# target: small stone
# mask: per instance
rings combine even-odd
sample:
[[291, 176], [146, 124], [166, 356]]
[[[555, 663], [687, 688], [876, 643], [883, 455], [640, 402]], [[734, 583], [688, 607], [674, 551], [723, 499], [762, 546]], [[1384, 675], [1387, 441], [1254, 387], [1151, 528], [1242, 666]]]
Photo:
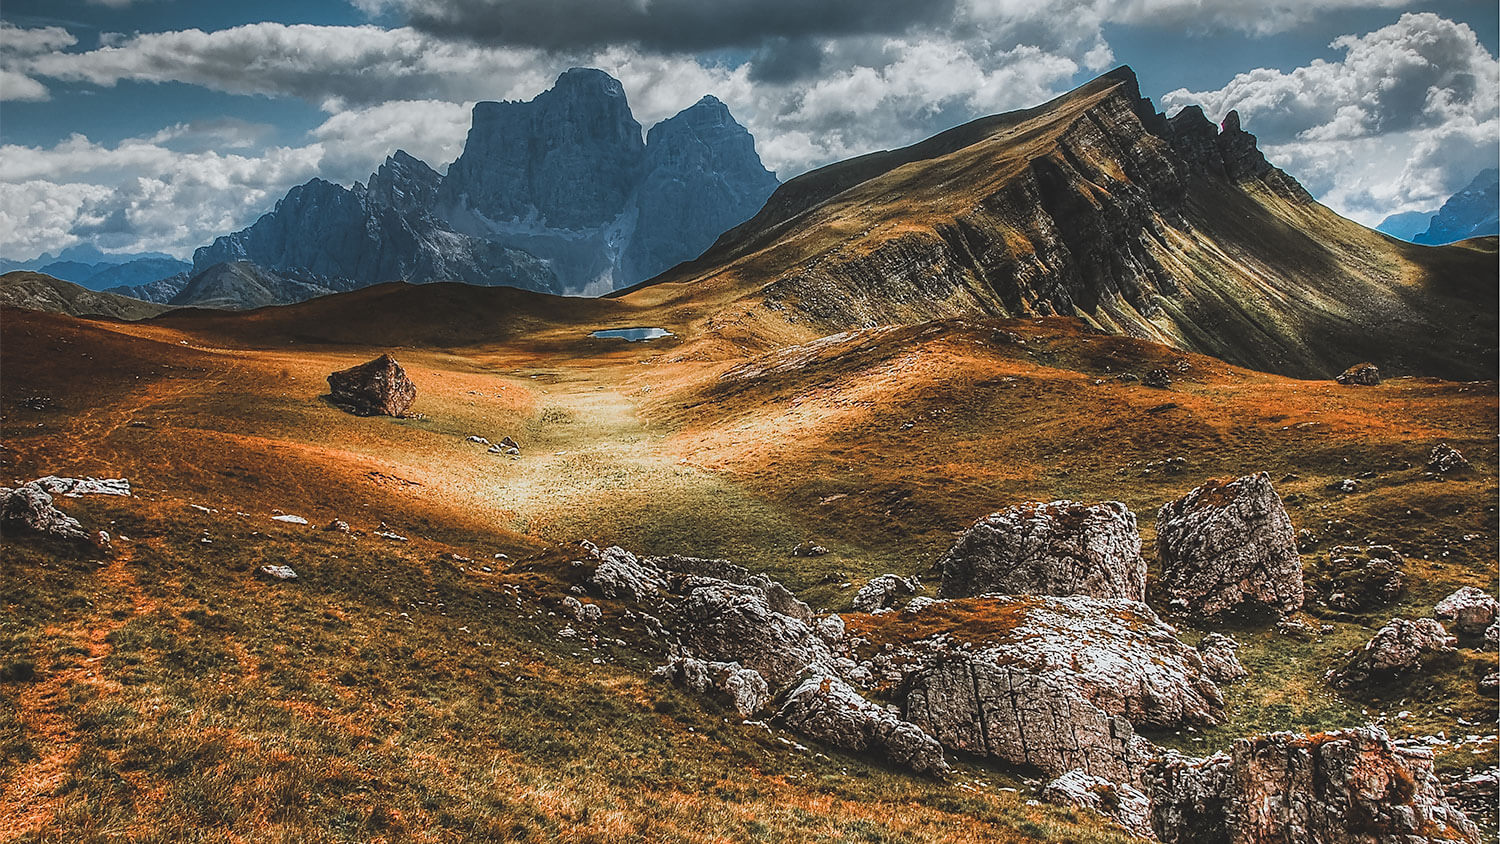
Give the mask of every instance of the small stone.
[[349, 533], [351, 529], [348, 523], [339, 519], [334, 519], [324, 526], [323, 530], [329, 532]]
[[487, 438], [475, 435], [469, 435], [465, 441], [482, 445], [489, 446], [490, 442]]
[[1158, 368], [1148, 371], [1141, 381], [1144, 386], [1160, 389], [1169, 389], [1172, 380], [1170, 370]]
[[276, 581], [287, 581], [299, 579], [297, 573], [290, 567], [282, 565], [263, 565], [257, 571], [263, 576]]
[[798, 557], [816, 557], [826, 555], [830, 553], [829, 549], [813, 542], [809, 540], [801, 543], [792, 549], [792, 555]]
[[1433, 447], [1429, 455], [1428, 467], [1434, 471], [1444, 474], [1452, 473], [1467, 469], [1470, 465], [1466, 458], [1456, 449], [1445, 443], [1441, 443]]
[[852, 608], [857, 612], [872, 612], [893, 607], [899, 601], [916, 593], [921, 587], [920, 581], [915, 577], [907, 578], [892, 574], [885, 574], [872, 579], [857, 592], [852, 602]]
[[308, 520], [300, 516], [288, 514], [274, 515], [272, 519], [279, 522], [298, 525], [309, 525]]

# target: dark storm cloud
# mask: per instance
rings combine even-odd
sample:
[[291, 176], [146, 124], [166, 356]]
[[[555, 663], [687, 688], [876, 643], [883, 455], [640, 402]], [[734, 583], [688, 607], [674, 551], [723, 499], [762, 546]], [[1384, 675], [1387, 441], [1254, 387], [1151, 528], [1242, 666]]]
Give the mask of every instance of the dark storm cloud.
[[439, 35], [512, 46], [530, 46], [553, 50], [578, 49], [625, 43], [665, 52], [692, 52], [728, 47], [756, 46], [770, 39], [798, 39], [868, 34], [899, 34], [916, 25], [950, 20], [955, 0], [646, 0], [637, 3], [618, 0], [446, 0], [437, 4], [422, 0], [376, 0], [364, 3], [405, 16], [413, 27]]

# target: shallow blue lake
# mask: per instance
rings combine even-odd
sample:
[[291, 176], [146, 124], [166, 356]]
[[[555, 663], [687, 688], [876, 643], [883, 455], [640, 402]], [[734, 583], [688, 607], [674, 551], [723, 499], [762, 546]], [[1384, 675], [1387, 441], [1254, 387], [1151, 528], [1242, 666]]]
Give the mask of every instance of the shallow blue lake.
[[661, 328], [651, 327], [635, 327], [629, 328], [598, 330], [591, 332], [590, 336], [600, 338], [618, 338], [633, 342], [657, 339], [663, 337], [672, 336], [671, 332]]

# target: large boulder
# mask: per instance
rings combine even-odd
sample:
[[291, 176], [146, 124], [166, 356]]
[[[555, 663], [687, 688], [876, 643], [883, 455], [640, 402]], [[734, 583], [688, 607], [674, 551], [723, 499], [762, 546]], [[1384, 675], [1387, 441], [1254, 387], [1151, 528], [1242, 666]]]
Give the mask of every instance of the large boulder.
[[1230, 751], [1201, 759], [1168, 754], [1150, 764], [1145, 777], [1154, 831], [1164, 844], [1261, 844], [1265, 842], [1318, 842], [1322, 844], [1415, 844], [1419, 842], [1478, 842], [1478, 831], [1459, 809], [1449, 804], [1433, 771], [1432, 753], [1424, 748], [1395, 747], [1383, 729], [1367, 727], [1313, 735], [1282, 732], [1242, 739]]
[[1345, 666], [1329, 672], [1326, 678], [1338, 688], [1349, 689], [1398, 678], [1418, 671], [1434, 656], [1452, 652], [1456, 642], [1436, 620], [1425, 618], [1413, 621], [1397, 617], [1380, 629], [1365, 646], [1353, 654]]
[[1339, 384], [1349, 386], [1375, 386], [1380, 384], [1382, 379], [1378, 367], [1365, 361], [1351, 366], [1334, 378]]
[[733, 661], [759, 672], [774, 692], [788, 688], [810, 667], [830, 665], [835, 661], [828, 645], [807, 621], [779, 612], [773, 607], [774, 593], [753, 584], [739, 584], [708, 577], [691, 577], [679, 585], [684, 598], [675, 606], [676, 629], [683, 646], [694, 655], [717, 661]]
[[949, 770], [940, 744], [916, 725], [899, 718], [884, 707], [870, 701], [838, 677], [825, 673], [816, 673], [801, 682], [787, 696], [778, 716], [781, 721], [796, 732], [843, 749], [859, 752], [875, 752], [906, 768], [922, 774], [943, 775]]
[[1038, 795], [1043, 801], [1056, 805], [1087, 809], [1114, 821], [1136, 836], [1148, 839], [1154, 838], [1151, 827], [1149, 799], [1140, 790], [1127, 783], [1116, 783], [1076, 769], [1066, 773], [1043, 786]]
[[1480, 635], [1497, 620], [1497, 601], [1494, 595], [1482, 589], [1466, 585], [1437, 603], [1434, 611], [1435, 617], [1451, 622], [1454, 629], [1462, 635], [1471, 636]]
[[404, 417], [415, 400], [417, 392], [415, 386], [395, 358], [387, 353], [369, 362], [330, 374], [327, 378], [332, 401], [353, 413], [364, 416], [384, 415], [396, 417]]
[[853, 634], [871, 654], [869, 662], [883, 679], [879, 689], [899, 700], [904, 716], [948, 748], [1034, 768], [1054, 777], [1076, 768], [1116, 782], [1133, 782], [1154, 749], [1134, 731], [1136, 725], [1168, 728], [1219, 723], [1223, 717], [1223, 700], [1197, 652], [1180, 642], [1144, 603], [1073, 597], [993, 597], [933, 602], [916, 610], [847, 619]]
[[601, 551], [591, 547], [585, 549], [597, 564], [589, 582], [602, 597], [623, 599], [638, 603], [657, 596], [668, 588], [665, 573], [649, 561], [642, 561], [633, 554], [617, 546], [611, 546]]
[[54, 505], [52, 495], [40, 484], [33, 482], [14, 488], [0, 488], [0, 530], [35, 533], [63, 539], [82, 541], [93, 541], [94, 537], [85, 530], [80, 522], [60, 510]]
[[939, 561], [942, 577], [940, 597], [966, 597], [989, 593], [1051, 595], [1144, 600], [1146, 568], [1134, 514], [1123, 504], [1115, 501], [1089, 505], [1068, 501], [1028, 503], [992, 514], [976, 522]]
[[852, 609], [857, 612], [874, 612], [878, 610], [891, 608], [902, 599], [914, 595], [921, 587], [920, 581], [914, 577], [903, 577], [893, 574], [886, 574], [871, 579], [858, 591], [852, 601]]
[[1292, 522], [1265, 472], [1227, 482], [1211, 481], [1159, 509], [1156, 525], [1162, 584], [1172, 609], [1208, 618], [1243, 608], [1266, 608], [1279, 612], [1293, 612], [1302, 606], [1304, 595], [1302, 569]]

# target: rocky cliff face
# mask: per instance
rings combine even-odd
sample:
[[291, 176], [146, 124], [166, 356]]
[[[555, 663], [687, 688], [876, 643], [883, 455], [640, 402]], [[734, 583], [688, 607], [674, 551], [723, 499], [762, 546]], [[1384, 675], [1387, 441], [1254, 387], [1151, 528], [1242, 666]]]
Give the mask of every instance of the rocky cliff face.
[[478, 103], [463, 155], [451, 166], [437, 200], [437, 214], [464, 233], [528, 252], [548, 261], [568, 292], [601, 293], [640, 282], [707, 249], [721, 233], [752, 216], [777, 186], [776, 178], [762, 166], [751, 137], [717, 98], [709, 97], [652, 128], [645, 143], [618, 81], [597, 70], [574, 69], [562, 74], [553, 88], [528, 102]]
[[725, 312], [768, 311], [812, 334], [957, 316], [1073, 315], [1102, 330], [1150, 339], [1252, 367], [1301, 377], [1330, 377], [1356, 360], [1369, 359], [1386, 371], [1472, 377], [1492, 374], [1495, 339], [1493, 259], [1475, 252], [1434, 254], [1403, 247], [1332, 213], [1266, 160], [1233, 113], [1217, 128], [1196, 108], [1166, 118], [1141, 96], [1133, 73], [1123, 67], [1039, 108], [982, 119], [906, 149], [862, 157], [807, 174], [780, 187], [757, 216], [724, 236], [702, 257], [655, 280], [679, 287], [684, 301], [709, 286], [733, 303]]

